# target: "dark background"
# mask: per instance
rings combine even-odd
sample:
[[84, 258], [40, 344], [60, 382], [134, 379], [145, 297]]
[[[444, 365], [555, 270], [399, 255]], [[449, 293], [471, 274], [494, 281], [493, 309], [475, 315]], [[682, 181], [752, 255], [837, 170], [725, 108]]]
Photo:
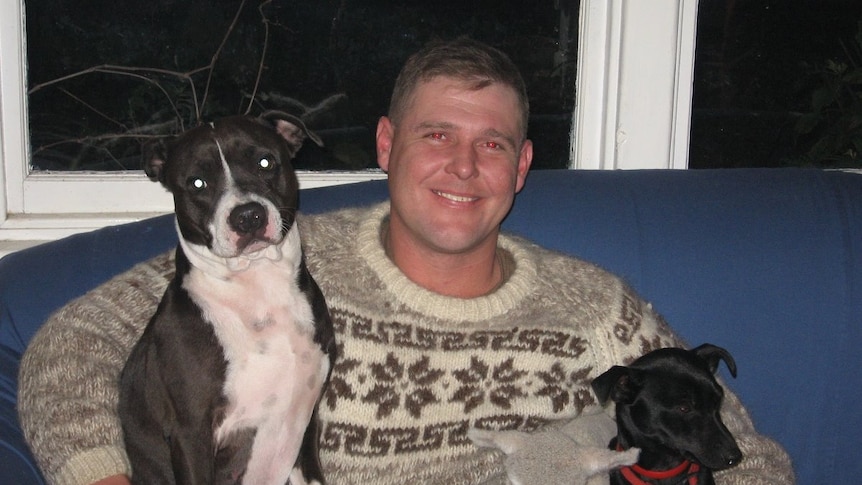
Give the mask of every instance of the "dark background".
[[[509, 54], [524, 73], [531, 99], [530, 137], [536, 144], [535, 168], [564, 168], [568, 161], [577, 45], [577, 2], [542, 0], [526, 4], [519, 0], [476, 1], [290, 0], [254, 1], [218, 0], [160, 0], [147, 2], [96, 0], [30, 0], [26, 2], [30, 131], [34, 168], [45, 170], [138, 170], [140, 144], [152, 137], [173, 133], [214, 117], [247, 111], [257, 112], [271, 107], [309, 115], [309, 124], [325, 139], [326, 149], [309, 146], [300, 153], [297, 168], [351, 170], [375, 167], [373, 141], [376, 120], [386, 111], [392, 84], [405, 58], [429, 40], [467, 34], [497, 46]], [[802, 166], [862, 168], [862, 0], [700, 0], [698, 10], [698, 32], [689, 167], [694, 168]], [[160, 69], [164, 71], [90, 72], [67, 79], [63, 78], [103, 65]], [[236, 23], [219, 51], [235, 17]], [[212, 70], [206, 68], [218, 51]], [[264, 67], [257, 79], [262, 56]]]
[[862, 5], [861, 0], [701, 0], [698, 12], [698, 37], [689, 164], [691, 168], [805, 166], [862, 168]]
[[[532, 101], [531, 137], [537, 143], [536, 165], [564, 167], [567, 159], [572, 108], [577, 30], [561, 41], [560, 22], [569, 13], [571, 29], [577, 27], [577, 3], [538, 1], [524, 9], [522, 1], [423, 1], [275, 0], [271, 2], [247, 1], [240, 11], [233, 29], [229, 29], [241, 3], [235, 0], [166, 0], [143, 2], [122, 1], [34, 0], [27, 2], [31, 142], [37, 169], [138, 169], [139, 144], [151, 136], [173, 133], [207, 119], [246, 111], [254, 92], [253, 113], [276, 107], [299, 114], [327, 99], [326, 108], [310, 113], [308, 122], [327, 143], [323, 150], [307, 145], [296, 164], [297, 168], [354, 170], [375, 167], [373, 142], [377, 119], [386, 112], [393, 83], [406, 57], [430, 40], [468, 34], [507, 51], [523, 72]], [[208, 65], [228, 31], [232, 30], [213, 68], [193, 74], [195, 90], [180, 76], [154, 72], [116, 73], [93, 72], [47, 86], [43, 84], [100, 64], [156, 68], [183, 73]], [[256, 91], [259, 64], [265, 49], [264, 68]], [[208, 82], [210, 87], [204, 104], [203, 95]]]

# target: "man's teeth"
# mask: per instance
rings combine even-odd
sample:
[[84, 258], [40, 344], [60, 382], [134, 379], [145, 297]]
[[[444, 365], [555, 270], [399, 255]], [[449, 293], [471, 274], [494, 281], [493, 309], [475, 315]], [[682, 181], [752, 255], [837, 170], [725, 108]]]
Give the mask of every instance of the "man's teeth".
[[447, 193], [436, 191], [437, 195], [450, 200], [458, 202], [468, 202], [476, 200], [476, 197], [471, 197], [459, 196]]

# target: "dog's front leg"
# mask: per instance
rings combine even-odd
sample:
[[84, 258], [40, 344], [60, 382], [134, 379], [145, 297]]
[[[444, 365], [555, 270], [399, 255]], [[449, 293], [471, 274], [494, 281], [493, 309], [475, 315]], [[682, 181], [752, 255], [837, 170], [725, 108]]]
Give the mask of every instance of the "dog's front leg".
[[170, 436], [169, 443], [172, 467], [174, 471], [176, 485], [209, 485], [213, 483], [213, 475], [214, 469], [212, 440], [204, 438], [210, 432], [198, 430], [187, 430], [176, 430], [174, 434]]
[[[171, 463], [176, 485], [214, 485], [215, 459], [216, 454], [213, 438], [214, 415], [220, 407], [211, 403], [219, 401], [217, 397], [206, 396], [204, 389], [212, 389], [212, 385], [197, 389], [192, 380], [188, 378], [175, 382], [171, 399], [174, 411], [173, 422], [170, 434], [167, 438]], [[196, 372], [189, 372], [183, 377], [196, 376]], [[180, 375], [176, 371], [171, 375]]]
[[248, 428], [236, 431], [226, 438], [224, 442], [219, 444], [216, 450], [214, 476], [213, 485], [236, 485], [241, 483], [246, 471], [246, 466], [249, 461], [253, 442], [255, 434], [255, 430]]
[[[323, 472], [319, 457], [319, 425], [316, 407], [305, 432], [302, 444], [296, 462], [295, 469], [300, 471], [303, 479], [308, 485], [317, 484], [324, 484]], [[299, 478], [294, 478], [295, 474], [291, 474], [290, 484], [295, 485], [295, 482], [302, 483]]]

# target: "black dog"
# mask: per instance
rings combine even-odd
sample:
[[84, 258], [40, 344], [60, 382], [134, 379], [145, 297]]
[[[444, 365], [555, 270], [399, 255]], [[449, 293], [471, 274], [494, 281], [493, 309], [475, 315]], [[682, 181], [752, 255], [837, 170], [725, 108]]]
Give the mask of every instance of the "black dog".
[[121, 377], [119, 411], [135, 483], [143, 484], [298, 484], [323, 481], [317, 450], [316, 405], [331, 371], [334, 355], [334, 333], [323, 295], [306, 268], [295, 218], [298, 200], [298, 182], [290, 162], [307, 136], [320, 143], [298, 118], [279, 112], [266, 112], [259, 118], [235, 116], [189, 130], [168, 142], [154, 143], [144, 151], [147, 176], [162, 183], [173, 195], [180, 242], [176, 252], [176, 274], [153, 317], [127, 361]]
[[634, 361], [629, 367], [615, 366], [592, 381], [592, 386], [601, 403], [611, 400], [616, 403], [616, 420], [619, 434], [611, 441], [610, 448], [622, 450], [637, 446], [641, 451], [637, 465], [611, 471], [611, 485], [652, 483], [666, 484], [713, 485], [712, 471], [733, 467], [741, 461], [742, 455], [733, 437], [722, 421], [719, 413], [724, 392], [714, 376], [720, 360], [724, 360], [732, 375], [736, 377], [736, 366], [732, 357], [725, 349], [705, 343], [691, 351], [675, 348], [660, 349], [649, 353]]

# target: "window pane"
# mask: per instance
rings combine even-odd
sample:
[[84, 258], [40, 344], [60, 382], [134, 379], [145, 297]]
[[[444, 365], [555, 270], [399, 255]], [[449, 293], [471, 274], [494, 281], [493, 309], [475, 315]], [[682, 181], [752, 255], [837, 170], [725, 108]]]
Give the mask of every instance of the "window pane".
[[858, 0], [702, 0], [699, 5], [695, 79], [689, 168], [802, 166], [862, 168], [862, 3]]
[[539, 0], [526, 10], [520, 0], [492, 1], [275, 0], [270, 2], [218, 0], [128, 2], [60, 0], [26, 0], [31, 161], [34, 170], [139, 170], [139, 144], [148, 138], [173, 133], [218, 116], [267, 109], [309, 113], [309, 125], [325, 140], [325, 149], [307, 144], [296, 161], [297, 168], [315, 170], [358, 170], [376, 167], [373, 143], [377, 118], [386, 112], [391, 88], [405, 57], [433, 38], [467, 34], [501, 48], [515, 60], [527, 81], [532, 110], [530, 136], [536, 143], [534, 168], [566, 167], [569, 156], [569, 135], [574, 100], [578, 1]]

